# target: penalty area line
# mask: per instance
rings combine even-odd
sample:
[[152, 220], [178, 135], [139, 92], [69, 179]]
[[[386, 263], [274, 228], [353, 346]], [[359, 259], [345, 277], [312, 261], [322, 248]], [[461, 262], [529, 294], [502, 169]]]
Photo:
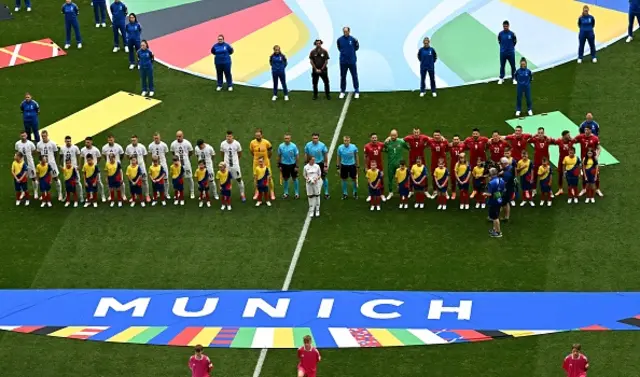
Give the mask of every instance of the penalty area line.
[[[282, 287], [281, 291], [288, 291], [301, 253], [311, 222], [311, 218], [305, 213], [305, 220], [294, 251], [287, 274]], [[326, 162], [327, 168], [330, 168], [331, 159], [337, 146], [340, 134], [343, 127], [353, 94], [350, 92], [347, 96], [337, 123], [328, 152], [328, 158]], [[264, 347], [261, 351], [253, 373], [253, 377], [259, 377], [261, 373], [267, 355], [268, 349]]]

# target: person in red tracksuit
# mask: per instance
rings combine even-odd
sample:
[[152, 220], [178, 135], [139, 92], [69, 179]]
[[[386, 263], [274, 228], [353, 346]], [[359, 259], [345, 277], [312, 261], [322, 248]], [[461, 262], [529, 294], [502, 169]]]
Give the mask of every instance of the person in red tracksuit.
[[564, 193], [563, 189], [564, 175], [563, 162], [565, 157], [569, 155], [569, 151], [573, 146], [575, 142], [571, 137], [569, 130], [564, 130], [562, 133], [562, 137], [555, 140], [555, 144], [558, 145], [559, 151], [559, 158], [557, 166], [558, 172], [558, 190], [555, 194], [556, 197]]
[[474, 128], [472, 131], [472, 136], [468, 137], [463, 141], [470, 153], [469, 161], [471, 165], [471, 170], [475, 167], [479, 157], [482, 161], [486, 161], [486, 145], [489, 141], [488, 137], [481, 136], [478, 128]]
[[575, 344], [572, 346], [572, 350], [569, 355], [565, 357], [562, 367], [565, 371], [567, 377], [587, 377], [587, 371], [589, 368], [589, 362], [587, 358], [581, 351], [581, 344]]
[[[549, 160], [549, 145], [555, 144], [555, 140], [545, 135], [545, 131], [543, 127], [539, 127], [536, 134], [528, 139], [528, 143], [532, 144], [534, 148], [534, 155], [533, 178], [533, 182], [537, 182], [538, 177], [537, 176], [538, 167], [542, 165], [542, 161], [545, 156]], [[535, 188], [532, 192], [532, 196], [536, 196], [536, 191]]]
[[[595, 151], [595, 158], [599, 160], [600, 150], [599, 138], [592, 132], [591, 128], [585, 128], [584, 133], [576, 136], [573, 140], [580, 144], [581, 150], [581, 160], [584, 161], [585, 160], [587, 151], [591, 149]], [[598, 174], [595, 185], [596, 185], [596, 193], [601, 197], [604, 195], [600, 189], [600, 179]], [[586, 182], [583, 176], [583, 188], [579, 194], [579, 196], [583, 196], [586, 192]]]

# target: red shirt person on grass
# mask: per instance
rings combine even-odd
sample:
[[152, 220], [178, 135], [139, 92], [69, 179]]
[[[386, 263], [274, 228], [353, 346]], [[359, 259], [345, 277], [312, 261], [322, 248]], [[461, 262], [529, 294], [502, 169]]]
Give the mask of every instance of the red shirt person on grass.
[[209, 374], [213, 368], [213, 366], [208, 356], [203, 354], [203, 346], [198, 344], [195, 348], [195, 354], [190, 357], [188, 364], [192, 374], [192, 377], [209, 377]]
[[465, 146], [470, 152], [470, 156], [469, 160], [472, 165], [471, 168], [472, 170], [475, 166], [480, 157], [481, 161], [486, 161], [486, 146], [489, 141], [488, 137], [481, 136], [478, 128], [474, 128], [472, 132], [472, 136], [468, 137], [464, 141]]
[[[441, 134], [440, 130], [435, 130], [433, 133], [433, 138], [428, 138], [428, 145], [431, 151], [431, 174], [438, 166], [438, 162], [441, 158], [446, 162], [446, 156], [449, 144], [449, 143]], [[435, 178], [432, 174], [432, 181], [434, 189], [434, 195], [436, 192], [435, 188], [437, 187]]]
[[[545, 131], [543, 127], [539, 127], [536, 134], [529, 138], [528, 143], [532, 144], [534, 148], [534, 156], [533, 177], [533, 181], [537, 183], [538, 173], [537, 175], [538, 168], [542, 163], [543, 158], [549, 159], [549, 145], [555, 144], [555, 140], [545, 135]], [[533, 191], [534, 195], [536, 191], [535, 188]]]
[[562, 368], [565, 370], [567, 377], [587, 377], [587, 371], [589, 368], [589, 362], [586, 356], [581, 353], [581, 344], [574, 344], [572, 347], [572, 351], [569, 355], [565, 357]]
[[449, 143], [448, 150], [450, 154], [450, 170], [449, 168], [451, 178], [450, 180], [452, 193], [451, 198], [453, 201], [456, 197], [456, 190], [457, 186], [456, 171], [455, 167], [458, 162], [460, 158], [460, 154], [466, 150], [466, 146], [461, 140], [458, 134], [453, 136], [451, 143]]
[[303, 338], [304, 345], [298, 349], [297, 353], [299, 361], [297, 368], [298, 370], [298, 377], [316, 377], [317, 369], [317, 364], [321, 361], [321, 357], [319, 352], [316, 348], [312, 346], [312, 341], [311, 336], [307, 335]]
[[412, 134], [404, 137], [404, 141], [409, 145], [410, 154], [409, 152], [409, 166], [413, 166], [419, 156], [425, 162], [425, 154], [424, 152], [428, 145], [429, 141], [429, 137], [421, 133], [420, 128], [414, 128]]
[[[585, 128], [584, 133], [576, 136], [573, 140], [580, 144], [581, 150], [581, 160], [584, 161], [588, 150], [591, 149], [595, 152], [595, 158], [599, 160], [600, 151], [600, 147], [599, 140], [598, 136], [594, 135], [591, 128]], [[596, 180], [596, 184], [597, 194], [602, 197], [603, 195], [600, 189], [600, 181], [599, 174]], [[585, 178], [583, 178], [583, 188], [579, 195], [580, 196], [584, 195], [586, 191], [585, 186]]]
[[559, 189], [555, 194], [555, 196], [561, 195], [564, 193], [563, 189], [564, 171], [564, 167], [563, 162], [565, 157], [569, 156], [569, 151], [576, 142], [571, 138], [570, 133], [567, 129], [562, 132], [562, 137], [555, 140], [555, 144], [558, 145], [559, 151], [559, 158], [557, 166], [558, 174], [558, 185]]
[[515, 160], [520, 160], [522, 155], [522, 151], [527, 149], [528, 143], [529, 138], [530, 140], [531, 135], [527, 133], [523, 133], [523, 130], [521, 126], [516, 126], [514, 134], [507, 135], [504, 139], [510, 143], [511, 149], [511, 155]]
[[382, 156], [383, 154], [384, 143], [378, 141], [378, 137], [376, 133], [372, 133], [370, 136], [370, 142], [364, 145], [364, 150], [366, 170], [371, 168], [371, 161], [376, 161], [378, 169], [383, 170]]
[[487, 145], [490, 153], [490, 160], [497, 164], [501, 161], [500, 160], [504, 155], [505, 148], [509, 145], [500, 135], [498, 131], [493, 131], [492, 136]]

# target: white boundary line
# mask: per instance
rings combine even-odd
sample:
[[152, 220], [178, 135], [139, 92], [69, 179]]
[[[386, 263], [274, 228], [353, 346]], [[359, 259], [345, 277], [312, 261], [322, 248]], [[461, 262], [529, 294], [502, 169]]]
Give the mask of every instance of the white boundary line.
[[[290, 265], [281, 290], [284, 291], [288, 291], [308, 232], [311, 222], [311, 218], [305, 212], [305, 221], [298, 239]], [[350, 91], [346, 98], [330, 144], [327, 161], [325, 166], [329, 169], [333, 154], [338, 143], [339, 138], [348, 110], [353, 95]], [[253, 373], [253, 377], [259, 377], [267, 355], [268, 349], [264, 347], [261, 351]]]
[[21, 51], [22, 44], [17, 44], [14, 49], [14, 50], [10, 59], [9, 66], [14, 66], [19, 55], [20, 49]]

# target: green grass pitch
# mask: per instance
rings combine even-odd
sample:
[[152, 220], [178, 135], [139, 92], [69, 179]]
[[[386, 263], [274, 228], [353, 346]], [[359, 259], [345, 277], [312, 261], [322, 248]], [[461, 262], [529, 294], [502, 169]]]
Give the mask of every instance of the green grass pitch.
[[[400, 212], [388, 204], [381, 213], [370, 213], [363, 201], [339, 201], [340, 186], [334, 170], [330, 171], [332, 199], [323, 203], [323, 218], [312, 221], [290, 289], [501, 291], [640, 291], [640, 271], [638, 264], [640, 218], [637, 133], [640, 124], [638, 60], [640, 44], [618, 43], [601, 52], [599, 64], [568, 64], [537, 74], [533, 87], [535, 112], [561, 111], [576, 123], [590, 110], [602, 126], [601, 143], [622, 163], [602, 169], [602, 189], [606, 196], [594, 205], [568, 206], [560, 201], [551, 208], [516, 208], [502, 240], [488, 239], [484, 211], [458, 212], [454, 205], [445, 213], [436, 213], [432, 201], [428, 212]], [[240, 288], [281, 289], [306, 215], [307, 201], [279, 200], [269, 209], [236, 204], [232, 213], [199, 209], [193, 200], [184, 208], [69, 210], [59, 206], [49, 209], [14, 207], [12, 183], [8, 171], [21, 123], [18, 105], [25, 91], [30, 91], [42, 106], [41, 124], [50, 124], [120, 90], [140, 92], [138, 73], [128, 71], [125, 53], [111, 53], [111, 29], [94, 29], [88, 0], [81, 0], [81, 25], [84, 38], [83, 50], [71, 49], [66, 57], [0, 70], [0, 166], [6, 173], [0, 181], [1, 245], [0, 288], [132, 288], [197, 289]], [[582, 342], [596, 376], [627, 377], [640, 375], [640, 334], [636, 332], [572, 333], [459, 345], [383, 349], [326, 350], [319, 370], [320, 376], [529, 376], [544, 377], [561, 376], [561, 361], [573, 342]], [[342, 109], [343, 101], [312, 101], [309, 93], [291, 92], [291, 101], [271, 103], [269, 90], [238, 87], [234, 93], [216, 93], [214, 83], [156, 66], [156, 87], [162, 104], [109, 130], [123, 143], [134, 132], [147, 144], [157, 130], [169, 141], [180, 128], [192, 142], [201, 136], [216, 146], [231, 128], [246, 149], [255, 127], [264, 128], [265, 137], [276, 144], [288, 130], [300, 146], [316, 131], [329, 144]], [[342, 132], [361, 148], [371, 131], [386, 135], [392, 127], [406, 134], [416, 125], [429, 132], [439, 127], [446, 136], [468, 133], [477, 126], [486, 134], [493, 130], [510, 131], [504, 120], [513, 117], [514, 87], [488, 84], [442, 90], [438, 98], [419, 98], [417, 92], [366, 94], [351, 103]], [[0, 374], [4, 377], [154, 376], [175, 377], [188, 375], [186, 364], [190, 349], [97, 343], [4, 333], [0, 335]], [[49, 37], [61, 43], [64, 31], [57, 1], [40, 2], [31, 14], [20, 13], [0, 26], [0, 46]], [[258, 350], [207, 350], [216, 365], [214, 376], [251, 376], [259, 356]], [[296, 355], [290, 350], [268, 352], [261, 376], [294, 376]], [[250, 160], [245, 157], [243, 171], [250, 172]], [[106, 134], [96, 135], [97, 145], [102, 145]]]

